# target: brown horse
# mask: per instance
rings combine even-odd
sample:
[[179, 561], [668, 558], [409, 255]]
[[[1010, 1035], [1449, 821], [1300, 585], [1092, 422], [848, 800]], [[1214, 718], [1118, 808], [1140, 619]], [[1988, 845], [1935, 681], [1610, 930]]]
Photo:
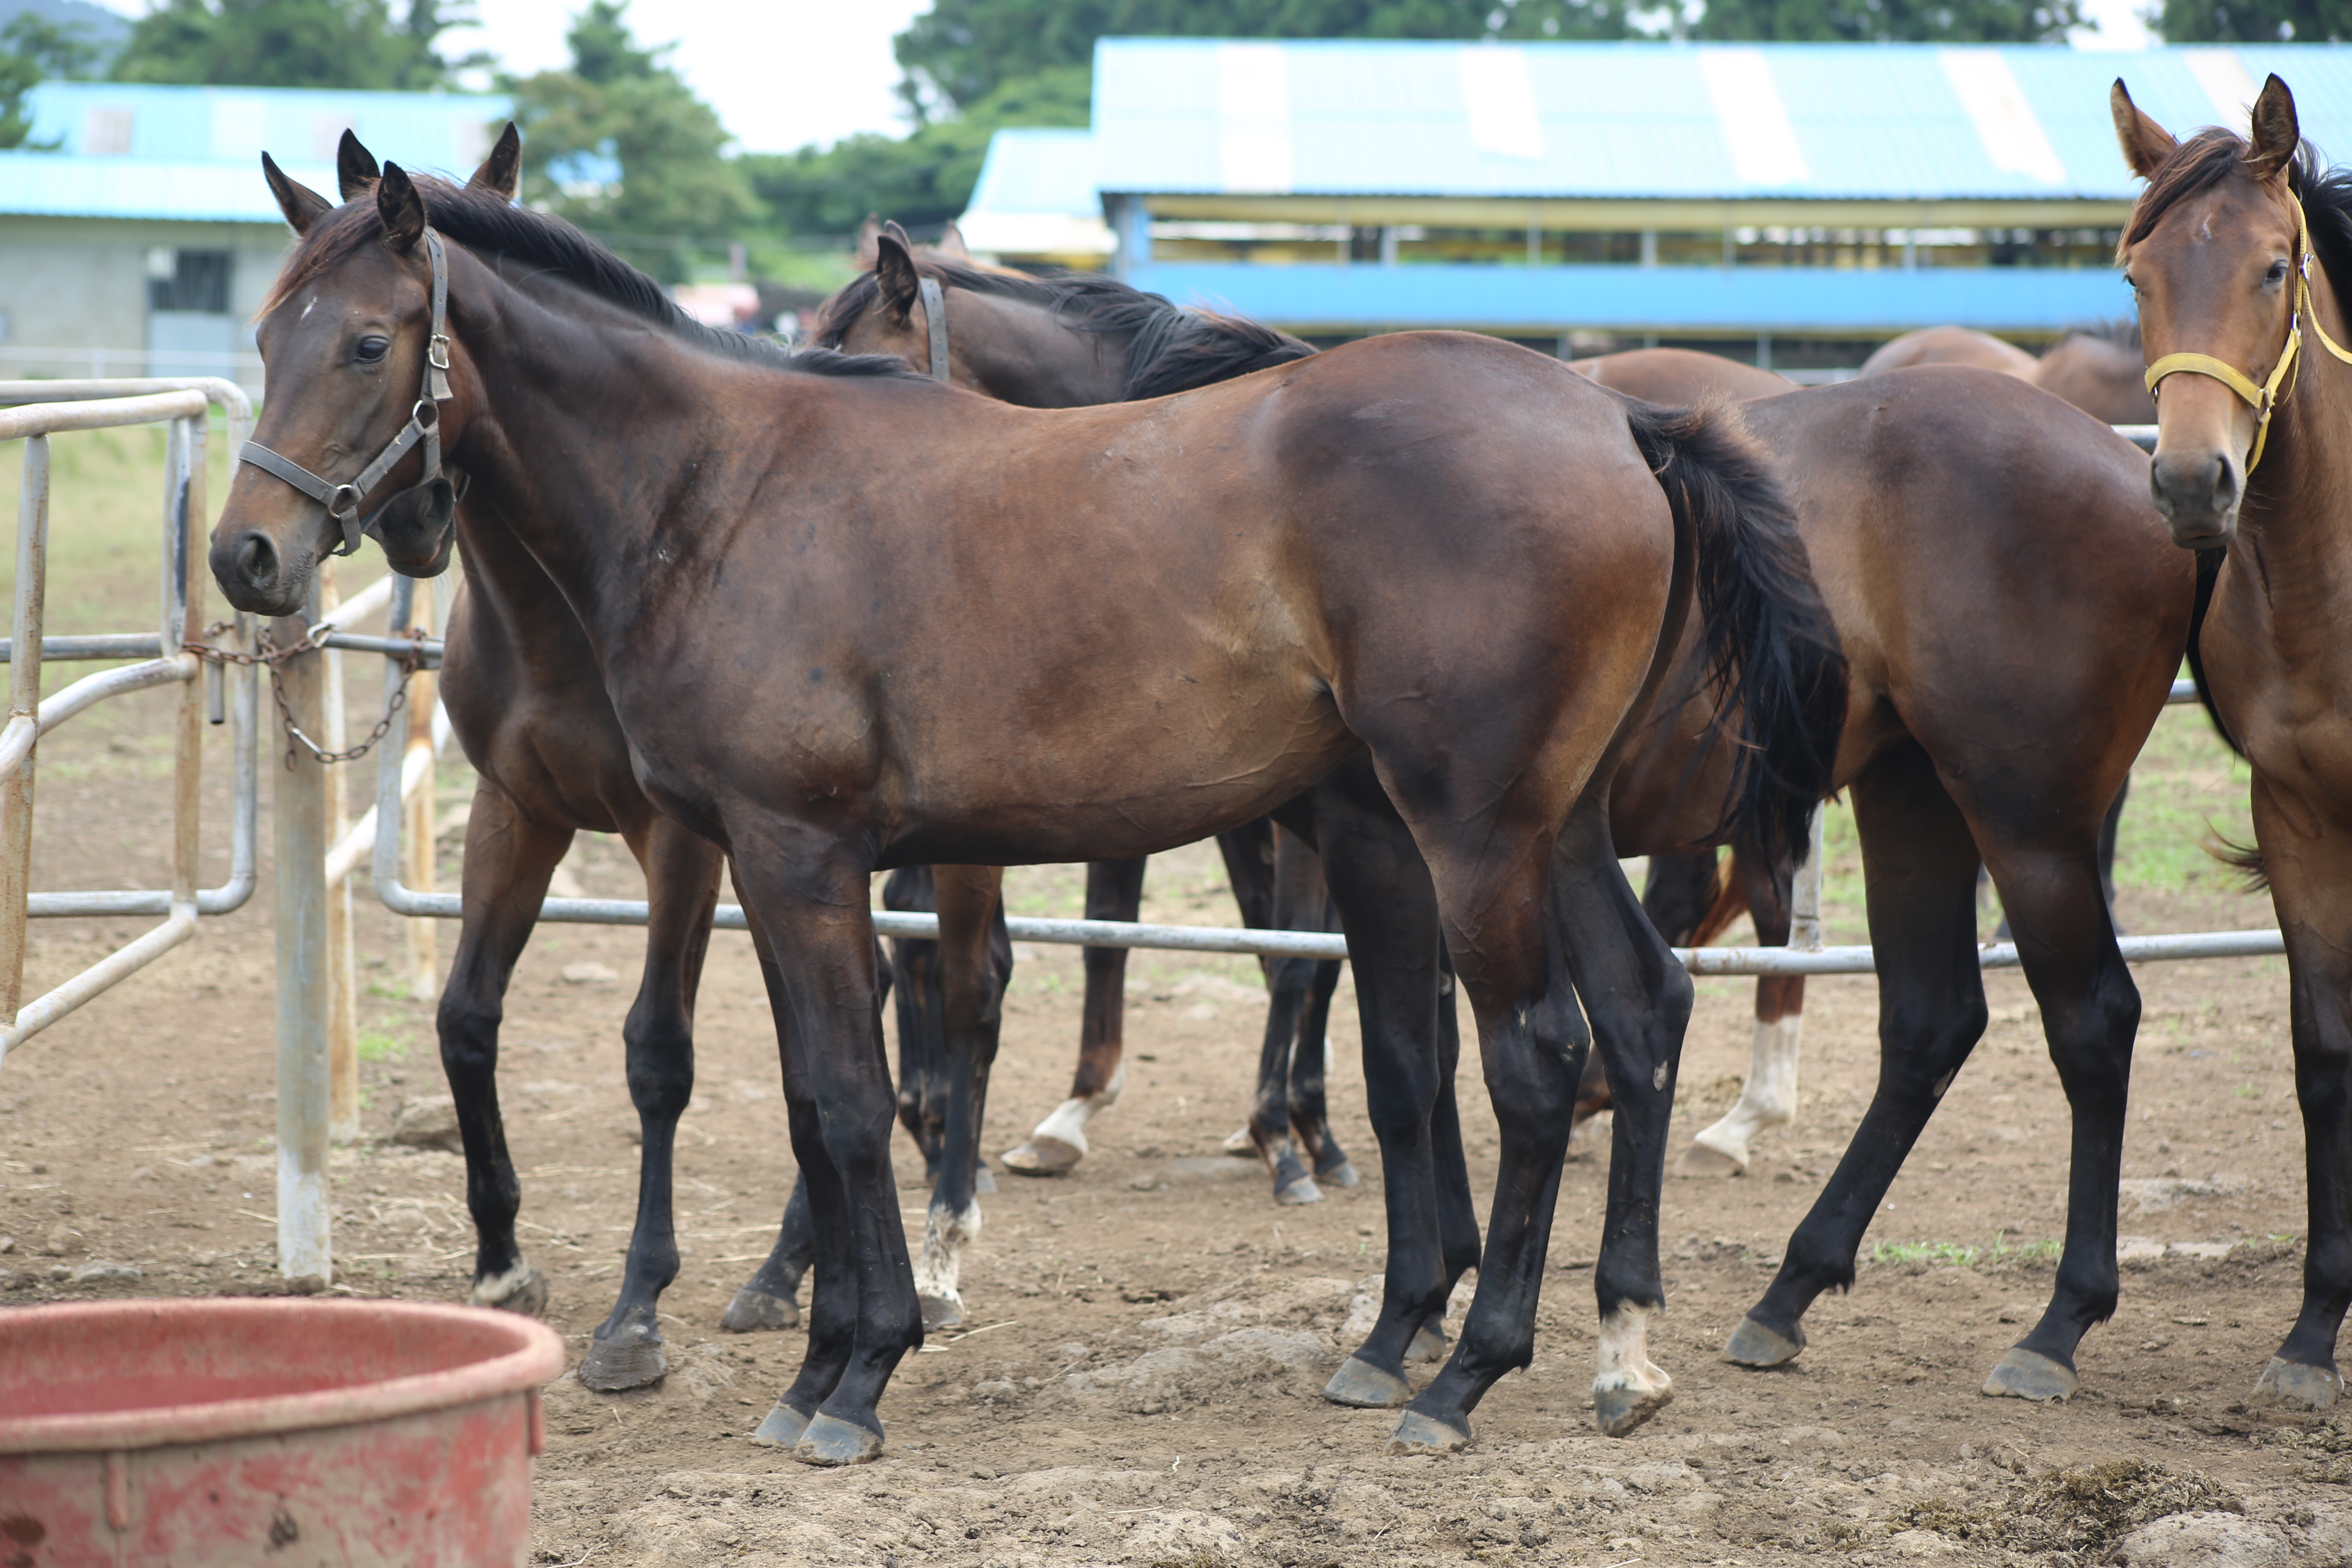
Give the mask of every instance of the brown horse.
[[2026, 351], [1981, 331], [1953, 325], [1916, 330], [1891, 340], [1869, 355], [1858, 372], [1857, 380], [1869, 378], [1902, 369], [1928, 365], [1966, 365], [1997, 372], [2032, 382], [2037, 361]]
[[2242, 862], [2268, 883], [2287, 951], [2297, 1090], [2306, 1134], [2309, 1228], [2302, 1310], [2255, 1387], [2260, 1399], [2326, 1409], [2342, 1393], [2334, 1351], [2352, 1288], [2352, 736], [2342, 704], [2352, 673], [2344, 626], [2352, 561], [2344, 545], [2352, 522], [2352, 358], [2342, 290], [2352, 287], [2352, 172], [2323, 172], [2301, 135], [2293, 94], [2273, 74], [2252, 106], [2250, 141], [2214, 128], [2179, 142], [2114, 87], [2112, 106], [2126, 163], [2147, 183], [2125, 232], [2120, 255], [2136, 294], [2159, 411], [2150, 487], [2174, 542], [2198, 555], [2211, 597], [2190, 662], [2216, 724], [2250, 763], [2255, 847]]
[[2145, 425], [2156, 422], [2156, 405], [2144, 383], [2145, 362], [2138, 322], [2126, 318], [2069, 331], [2039, 359], [2033, 378], [2036, 384], [2110, 425]]
[[[775, 1004], [793, 1148], [808, 1181], [821, 1252], [806, 1360], [771, 1420], [805, 1422], [795, 1454], [824, 1464], [878, 1453], [877, 1397], [922, 1330], [887, 1159], [894, 1106], [879, 1047], [869, 877], [895, 864], [985, 866], [1146, 854], [1260, 816], [1357, 758], [1367, 760], [1428, 870], [1447, 946], [1471, 997], [1502, 1129], [1502, 1184], [1463, 1342], [1399, 1429], [1405, 1447], [1458, 1445], [1485, 1388], [1528, 1357], [1570, 1097], [1590, 1038], [1666, 1103], [1691, 989], [1623, 884], [1607, 834], [1604, 791], [1619, 735], [1664, 673], [1694, 595], [1739, 717], [1740, 821], [1774, 849], [1797, 837], [1822, 784], [1822, 723], [1843, 707], [1843, 669], [1770, 480], [1721, 422], [1630, 406], [1529, 352], [1461, 334], [1394, 334], [1175, 399], [1071, 412], [1015, 410], [866, 360], [772, 353], [688, 322], [656, 288], [566, 227], [497, 196], [383, 169], [373, 199], [336, 208], [266, 165], [282, 208], [302, 236], [262, 313], [258, 337], [278, 388], [230, 493], [210, 559], [229, 602], [257, 614], [295, 614], [374, 479], [443, 494], [462, 476], [479, 507], [425, 509], [493, 574], [520, 550], [559, 587], [586, 636], [647, 795], [731, 855]], [[1641, 1321], [1659, 1304], [1654, 1217], [1661, 1149], [1612, 1200], [1603, 1247], [1601, 1405], [1646, 1415], [1665, 1394], [1641, 1346]], [[979, 876], [940, 910], [950, 1047], [971, 1051], [982, 1087], [997, 1017], [986, 948], [998, 907]], [[1398, 917], [1353, 893], [1323, 846], [1351, 939], [1378, 946]], [[972, 1168], [978, 1093], [958, 1104], [947, 1159]], [[414, 441], [429, 422], [449, 472], [430, 472]], [[387, 552], [430, 563], [447, 545], [426, 537]]]

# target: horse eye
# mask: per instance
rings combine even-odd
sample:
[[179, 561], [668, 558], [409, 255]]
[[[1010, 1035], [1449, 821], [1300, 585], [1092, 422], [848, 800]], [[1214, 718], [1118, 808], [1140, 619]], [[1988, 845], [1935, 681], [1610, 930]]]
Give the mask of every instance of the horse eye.
[[390, 339], [380, 335], [370, 335], [360, 340], [354, 350], [355, 357], [362, 363], [374, 363], [383, 360], [390, 346]]
[[2284, 258], [2273, 261], [2266, 275], [2266, 282], [2271, 285], [2276, 285], [2284, 282], [2287, 277], [2290, 269], [2289, 263]]

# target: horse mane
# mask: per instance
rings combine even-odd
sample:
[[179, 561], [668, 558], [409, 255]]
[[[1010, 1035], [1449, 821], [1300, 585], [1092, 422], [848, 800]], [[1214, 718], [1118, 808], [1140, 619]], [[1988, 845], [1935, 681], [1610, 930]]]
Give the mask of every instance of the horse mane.
[[[1039, 306], [1068, 328], [1121, 341], [1129, 363], [1120, 397], [1129, 402], [1190, 390], [1306, 357], [1315, 352], [1310, 344], [1245, 318], [1177, 306], [1165, 298], [1101, 275], [1067, 273], [1043, 277], [982, 268], [929, 254], [913, 258], [918, 271], [949, 286]], [[814, 340], [824, 348], [837, 348], [852, 327], [881, 300], [877, 275], [869, 270], [845, 286], [824, 304]]]
[[[513, 205], [501, 195], [425, 175], [411, 175], [434, 229], [473, 252], [524, 262], [536, 272], [556, 274], [583, 291], [659, 327], [671, 336], [725, 358], [827, 376], [846, 377], [895, 376], [929, 381], [895, 355], [845, 355], [828, 346], [793, 354], [772, 341], [709, 326], [682, 312], [661, 285], [559, 218]], [[380, 211], [371, 194], [364, 193], [325, 216], [303, 239], [283, 268], [259, 310], [265, 315], [306, 284], [333, 269], [384, 234]]]

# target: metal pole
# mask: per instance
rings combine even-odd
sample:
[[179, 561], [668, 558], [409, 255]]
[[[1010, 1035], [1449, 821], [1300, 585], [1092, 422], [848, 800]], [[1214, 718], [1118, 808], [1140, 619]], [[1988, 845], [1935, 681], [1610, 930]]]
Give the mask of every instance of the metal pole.
[[[21, 479], [15, 593], [14, 647], [24, 652], [11, 662], [9, 726], [38, 723], [50, 473], [50, 446], [46, 435], [26, 439]], [[37, 735], [33, 747], [0, 789], [0, 1022], [15, 1023], [22, 1001]]]
[[[405, 752], [411, 756], [422, 752], [423, 778], [406, 805], [403, 871], [412, 888], [429, 892], [435, 888], [435, 828], [432, 720], [436, 693], [436, 677], [422, 670], [412, 679], [406, 708], [408, 721]], [[438, 995], [437, 929], [432, 921], [407, 922], [410, 995], [427, 1001]], [[437, 630], [437, 595], [432, 580], [416, 583], [413, 612], [417, 621]]]
[[[321, 1290], [331, 1279], [331, 1214], [328, 1178], [331, 1086], [328, 1058], [325, 769], [306, 755], [278, 769], [275, 783], [276, 974], [278, 992], [278, 1209], [279, 1268], [283, 1277]], [[314, 653], [286, 660], [278, 674], [293, 721], [313, 734], [322, 719], [321, 664]], [[280, 647], [299, 643], [316, 616], [315, 598], [305, 615], [273, 621], [269, 636]]]
[[[355, 953], [353, 949], [352, 897], [348, 878], [331, 879], [326, 889], [326, 919], [331, 1142], [341, 1145], [357, 1140], [359, 1128]], [[329, 751], [341, 751], [347, 736], [342, 674], [343, 655], [325, 649], [323, 657], [322, 737]], [[328, 768], [325, 781], [328, 845], [339, 845], [349, 829], [346, 793], [341, 774]], [[319, 575], [321, 615], [331, 616], [341, 602], [334, 559], [321, 563]]]
[[[175, 460], [166, 523], [162, 636], [168, 649], [201, 640], [201, 558], [194, 542], [206, 514], [205, 496], [208, 416], [202, 412], [172, 424]], [[175, 744], [172, 913], [193, 921], [197, 914], [203, 742], [208, 703], [201, 670], [192, 670], [181, 691]]]

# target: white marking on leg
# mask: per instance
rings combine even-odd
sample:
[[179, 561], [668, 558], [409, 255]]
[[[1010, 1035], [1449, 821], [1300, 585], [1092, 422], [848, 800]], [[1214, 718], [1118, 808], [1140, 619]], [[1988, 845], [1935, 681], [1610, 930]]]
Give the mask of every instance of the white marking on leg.
[[1646, 1322], [1654, 1309], [1627, 1303], [1601, 1320], [1594, 1391], [1633, 1390], [1648, 1395], [1670, 1393], [1674, 1385], [1671, 1376], [1649, 1360], [1646, 1353]]
[[1749, 1163], [1749, 1142], [1760, 1131], [1792, 1122], [1797, 1107], [1802, 1014], [1790, 1014], [1774, 1023], [1756, 1022], [1751, 1043], [1751, 1065], [1738, 1101], [1720, 1121], [1696, 1134], [1693, 1142], [1733, 1160], [1744, 1170]]
[[1032, 1139], [1054, 1139], [1075, 1149], [1082, 1156], [1090, 1152], [1084, 1128], [1095, 1114], [1115, 1106], [1124, 1084], [1124, 1063], [1122, 1059], [1108, 1084], [1093, 1097], [1067, 1099], [1034, 1128]]
[[478, 1306], [496, 1306], [507, 1300], [528, 1283], [534, 1271], [526, 1258], [519, 1256], [517, 1261], [506, 1271], [477, 1281], [472, 1287], [469, 1297], [470, 1304]]
[[980, 1235], [983, 1216], [975, 1198], [961, 1214], [935, 1202], [928, 1212], [924, 1243], [914, 1267], [914, 1278], [919, 1294], [961, 1306], [959, 1288], [961, 1252]]

